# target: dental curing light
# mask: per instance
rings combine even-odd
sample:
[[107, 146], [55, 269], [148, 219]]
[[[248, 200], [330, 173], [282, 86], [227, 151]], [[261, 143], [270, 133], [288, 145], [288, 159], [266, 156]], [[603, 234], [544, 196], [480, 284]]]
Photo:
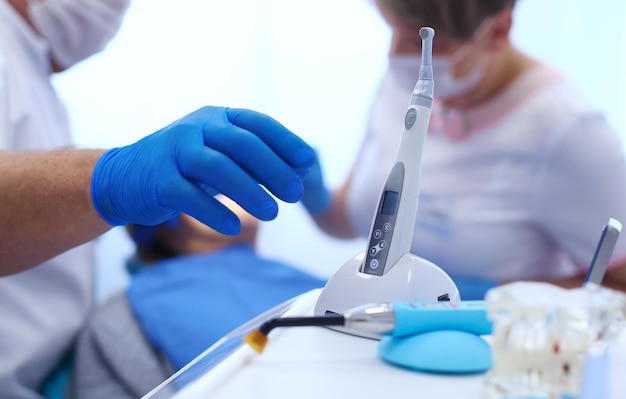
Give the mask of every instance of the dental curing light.
[[[341, 314], [352, 308], [369, 303], [402, 301], [433, 302], [445, 300], [459, 301], [459, 292], [453, 281], [442, 269], [430, 262], [410, 253], [418, 204], [421, 160], [423, 147], [432, 108], [434, 87], [432, 65], [432, 44], [435, 31], [431, 28], [425, 27], [420, 30], [422, 41], [422, 58], [417, 82], [414, 88], [404, 122], [404, 130], [394, 164], [385, 182], [371, 227], [367, 250], [355, 256], [342, 266], [329, 280], [321, 292], [315, 307], [315, 315]], [[332, 327], [353, 334], [380, 339], [378, 335], [343, 327]]]
[[445, 330], [454, 330], [479, 335], [491, 334], [493, 328], [492, 322], [488, 319], [486, 301], [464, 301], [457, 304], [451, 302], [423, 303], [412, 302], [408, 303], [390, 303], [368, 304], [347, 311], [340, 315], [335, 315], [304, 317], [278, 317], [267, 321], [244, 337], [244, 341], [259, 353], [263, 352], [268, 340], [269, 332], [278, 327], [333, 326], [344, 326], [352, 329], [375, 334], [400, 338], [412, 336], [424, 333]]

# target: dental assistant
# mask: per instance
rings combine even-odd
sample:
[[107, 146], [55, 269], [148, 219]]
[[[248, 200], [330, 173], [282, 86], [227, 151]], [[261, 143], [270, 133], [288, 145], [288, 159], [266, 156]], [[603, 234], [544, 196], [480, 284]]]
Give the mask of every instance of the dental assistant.
[[[67, 69], [103, 49], [119, 29], [130, 0], [0, 0], [0, 150], [16, 151], [29, 150], [46, 150], [71, 146], [72, 141], [66, 111], [50, 80], [53, 74]], [[93, 244], [86, 244], [52, 258], [33, 270], [0, 279], [0, 398], [38, 398], [37, 387], [57, 363], [70, 344], [78, 328], [82, 325], [93, 302]], [[2, 237], [15, 244], [19, 228], [1, 223]], [[47, 225], [28, 237], [50, 234], [66, 228], [64, 219], [57, 225]], [[18, 266], [13, 257], [3, 248], [3, 268]], [[19, 217], [36, 216], [31, 209], [22, 208]]]
[[[419, 203], [411, 251], [441, 266], [457, 282], [463, 299], [481, 299], [486, 291], [497, 284], [518, 280], [542, 280], [566, 287], [579, 286], [582, 282], [604, 225], [610, 217], [626, 222], [626, 165], [621, 137], [609, 125], [602, 114], [591, 106], [563, 76], [520, 51], [511, 42], [509, 37], [513, 21], [514, 0], [375, 0], [378, 8], [392, 30], [388, 68], [382, 79], [370, 112], [367, 130], [350, 175], [343, 185], [331, 191], [324, 185], [321, 169], [318, 164], [305, 182], [304, 205], [321, 229], [335, 237], [367, 236], [382, 186], [398, 149], [404, 117], [419, 70], [421, 46], [419, 30], [422, 26], [435, 27], [433, 66], [436, 99], [423, 152]], [[626, 290], [626, 238], [620, 237], [604, 282], [606, 286]]]

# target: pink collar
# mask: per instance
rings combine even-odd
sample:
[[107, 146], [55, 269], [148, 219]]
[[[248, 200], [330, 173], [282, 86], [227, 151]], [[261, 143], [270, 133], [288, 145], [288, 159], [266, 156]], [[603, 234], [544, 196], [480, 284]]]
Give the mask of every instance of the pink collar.
[[460, 141], [477, 132], [483, 130], [496, 123], [530, 99], [542, 89], [562, 78], [558, 72], [546, 66], [540, 65], [528, 70], [500, 93], [483, 103], [469, 109], [461, 110], [443, 107], [440, 102], [435, 101], [429, 127], [429, 132], [434, 134], [441, 133], [453, 140]]

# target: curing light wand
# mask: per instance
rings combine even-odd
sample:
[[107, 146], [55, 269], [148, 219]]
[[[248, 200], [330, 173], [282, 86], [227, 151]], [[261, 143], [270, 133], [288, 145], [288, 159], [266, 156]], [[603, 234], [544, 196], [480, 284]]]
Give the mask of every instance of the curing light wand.
[[315, 326], [340, 326], [377, 335], [390, 335], [396, 337], [402, 337], [431, 331], [444, 330], [457, 330], [482, 335], [491, 333], [492, 325], [487, 316], [487, 309], [484, 301], [462, 301], [458, 303], [448, 302], [420, 303], [414, 302], [400, 302], [373, 304], [357, 307], [340, 314], [331, 314], [324, 316], [302, 317], [287, 317], [271, 319], [245, 337], [244, 341], [258, 352], [262, 352], [268, 340], [268, 333], [276, 327]]
[[424, 27], [419, 30], [422, 41], [421, 63], [417, 81], [412, 94], [409, 107], [405, 115], [403, 134], [395, 162], [388, 176], [378, 202], [377, 211], [371, 227], [367, 252], [361, 268], [362, 273], [381, 276], [391, 269], [402, 256], [410, 251], [417, 211], [422, 153], [433, 101], [434, 88], [432, 64], [432, 44], [435, 32], [432, 28]]
[[[448, 274], [435, 264], [410, 252], [413, 241], [417, 211], [422, 157], [433, 101], [434, 87], [432, 61], [432, 46], [435, 33], [432, 28], [422, 27], [419, 32], [422, 39], [422, 51], [419, 71], [415, 70], [417, 81], [412, 92], [408, 108], [405, 112], [403, 130], [395, 159], [384, 182], [372, 220], [366, 249], [346, 262], [328, 281], [317, 300], [313, 314], [324, 317], [329, 311], [338, 315], [367, 303], [414, 302], [426, 303], [446, 300], [459, 301], [460, 295], [458, 289]], [[338, 330], [365, 337], [380, 338], [364, 331], [342, 327], [330, 327]]]

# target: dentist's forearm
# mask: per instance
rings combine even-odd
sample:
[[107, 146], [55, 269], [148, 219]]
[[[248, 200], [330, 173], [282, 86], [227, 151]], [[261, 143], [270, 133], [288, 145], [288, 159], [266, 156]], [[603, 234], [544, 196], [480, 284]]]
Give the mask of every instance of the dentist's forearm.
[[94, 166], [105, 150], [62, 150], [58, 151], [0, 151], [0, 275], [18, 272], [34, 266], [56, 255], [83, 243], [87, 242], [109, 230], [111, 226], [100, 217], [93, 206], [90, 193], [92, 174]]

